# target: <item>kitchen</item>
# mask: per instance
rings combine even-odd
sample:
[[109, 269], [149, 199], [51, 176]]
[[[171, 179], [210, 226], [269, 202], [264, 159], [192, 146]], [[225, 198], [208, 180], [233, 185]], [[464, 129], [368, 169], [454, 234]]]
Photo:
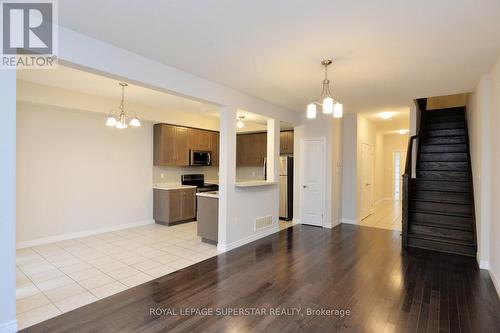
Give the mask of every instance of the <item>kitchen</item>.
[[[188, 222], [197, 221], [198, 235], [203, 242], [216, 245], [218, 241], [218, 180], [219, 148], [219, 132], [173, 125], [161, 123], [154, 125], [154, 171], [155, 179], [160, 179], [153, 185], [154, 197], [154, 218], [156, 223], [169, 226]], [[239, 114], [237, 123], [238, 131], [237, 137], [236, 166], [237, 187], [251, 186], [266, 181], [267, 132], [265, 130], [265, 119], [246, 113], [246, 115]], [[293, 208], [293, 129], [280, 131], [280, 220], [291, 221]], [[180, 176], [178, 181], [165, 182], [165, 173]], [[281, 222], [281, 230], [292, 223]], [[257, 119], [253, 122], [245, 119]]]

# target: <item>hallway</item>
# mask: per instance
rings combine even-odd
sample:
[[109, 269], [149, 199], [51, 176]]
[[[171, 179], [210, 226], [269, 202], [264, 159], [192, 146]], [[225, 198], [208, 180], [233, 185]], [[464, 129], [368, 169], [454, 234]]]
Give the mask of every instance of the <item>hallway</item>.
[[383, 200], [375, 205], [374, 209], [374, 213], [359, 222], [359, 225], [370, 227], [386, 229], [391, 230], [401, 231], [402, 202], [398, 200]]

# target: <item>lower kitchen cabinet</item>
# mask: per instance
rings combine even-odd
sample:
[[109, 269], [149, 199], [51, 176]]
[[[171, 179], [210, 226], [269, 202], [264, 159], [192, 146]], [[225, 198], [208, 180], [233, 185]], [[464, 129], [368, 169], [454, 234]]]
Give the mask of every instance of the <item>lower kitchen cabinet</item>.
[[154, 219], [156, 223], [170, 225], [188, 221], [196, 220], [196, 188], [190, 188], [188, 189], [174, 189], [170, 190], [154, 189]]

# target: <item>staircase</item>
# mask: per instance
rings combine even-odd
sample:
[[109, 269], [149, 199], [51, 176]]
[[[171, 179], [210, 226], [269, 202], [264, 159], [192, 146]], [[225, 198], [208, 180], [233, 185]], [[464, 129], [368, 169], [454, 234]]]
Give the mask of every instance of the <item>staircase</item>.
[[421, 129], [418, 135], [411, 139], [408, 152], [413, 149], [412, 140], [418, 141], [416, 166], [413, 178], [405, 172], [404, 184], [403, 223], [404, 246], [420, 248], [469, 256], [475, 256], [477, 248], [475, 233], [474, 206], [467, 127], [464, 107], [427, 111], [423, 110]]

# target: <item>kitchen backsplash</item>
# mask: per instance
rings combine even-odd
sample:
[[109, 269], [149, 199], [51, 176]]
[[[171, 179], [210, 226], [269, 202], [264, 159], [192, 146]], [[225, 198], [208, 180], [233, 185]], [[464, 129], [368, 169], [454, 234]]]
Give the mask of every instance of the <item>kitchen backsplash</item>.
[[176, 166], [169, 167], [165, 167], [153, 166], [153, 183], [171, 183], [180, 182], [181, 175], [186, 174], [204, 174], [206, 180], [218, 180], [218, 167], [174, 167]]

